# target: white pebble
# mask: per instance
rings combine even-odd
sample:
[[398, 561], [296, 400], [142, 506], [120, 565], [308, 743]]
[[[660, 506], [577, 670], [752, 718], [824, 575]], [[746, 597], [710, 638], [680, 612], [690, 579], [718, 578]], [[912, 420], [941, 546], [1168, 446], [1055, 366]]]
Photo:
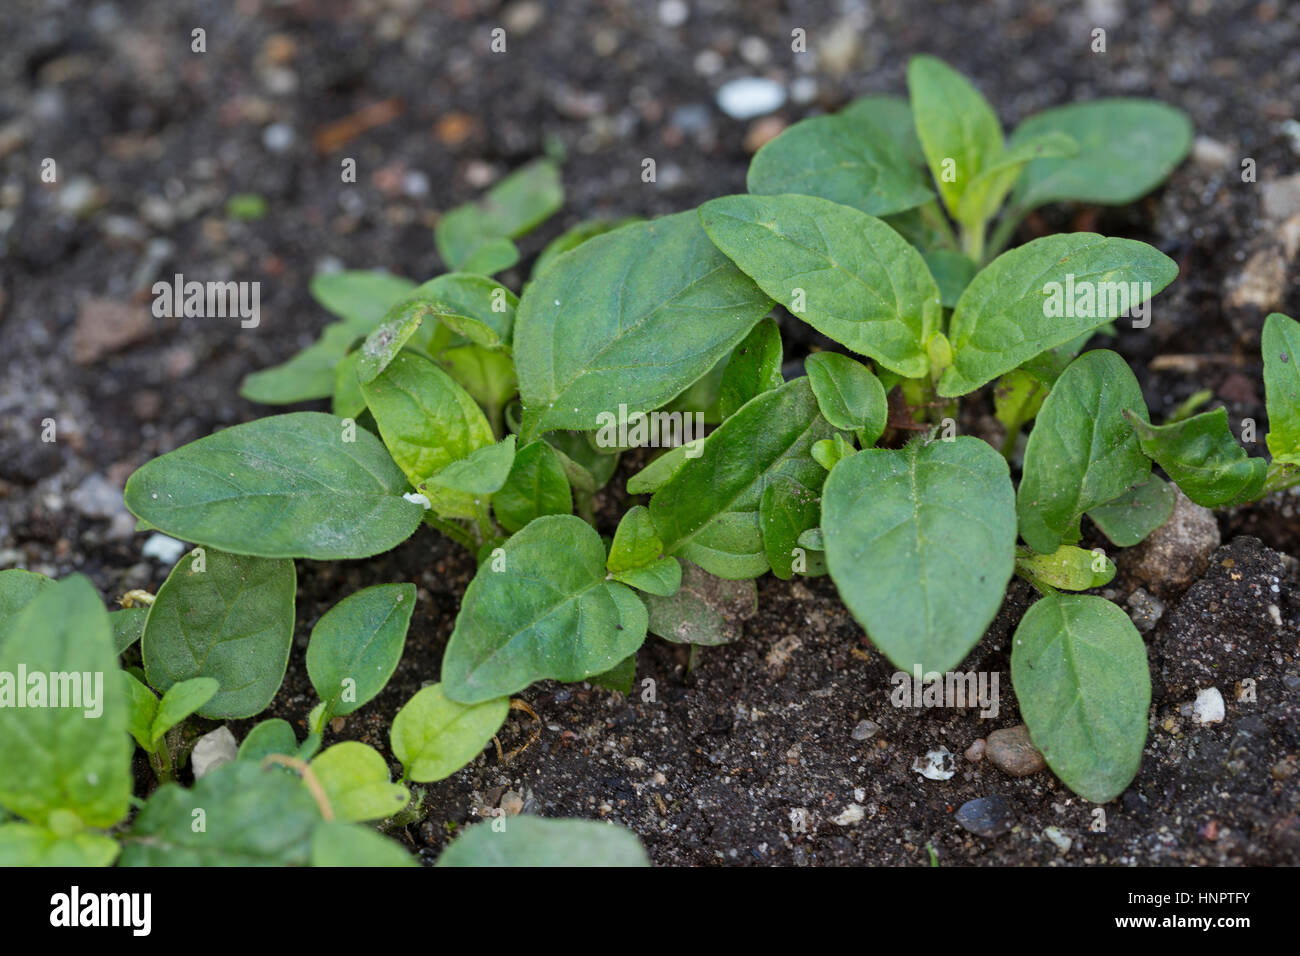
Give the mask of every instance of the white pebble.
[[946, 747], [942, 746], [936, 750], [932, 750], [922, 757], [916, 757], [911, 768], [927, 779], [934, 780], [947, 780], [955, 776], [955, 760]]
[[238, 748], [235, 737], [225, 725], [199, 738], [192, 751], [190, 760], [195, 779], [200, 779], [220, 766], [233, 761], [236, 757]]
[[160, 533], [154, 533], [146, 541], [141, 550], [142, 555], [156, 560], [165, 565], [173, 565], [178, 561], [186, 549], [185, 543]]
[[786, 95], [784, 87], [773, 80], [756, 77], [744, 77], [725, 83], [717, 92], [717, 102], [720, 109], [733, 119], [746, 120], [770, 113], [778, 109], [785, 103]]
[[1202, 724], [1218, 723], [1224, 720], [1226, 711], [1224, 700], [1221, 693], [1217, 688], [1212, 687], [1198, 691], [1197, 696], [1192, 708], [1195, 720]]

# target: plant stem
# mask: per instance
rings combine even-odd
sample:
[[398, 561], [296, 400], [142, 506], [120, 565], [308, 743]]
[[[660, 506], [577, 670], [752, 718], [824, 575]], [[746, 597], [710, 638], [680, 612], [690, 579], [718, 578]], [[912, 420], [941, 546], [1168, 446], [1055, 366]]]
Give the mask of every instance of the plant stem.
[[[1013, 237], [1017, 229], [1027, 213], [1014, 207], [1007, 207], [997, 225], [987, 246], [986, 253], [989, 260], [994, 258], [1002, 252]], [[977, 260], [978, 265], [984, 264]]]
[[467, 531], [454, 521], [449, 521], [445, 518], [440, 518], [431, 511], [425, 514], [424, 520], [431, 528], [436, 528], [463, 548], [467, 548], [471, 551], [479, 550], [474, 544], [474, 540]]
[[1274, 461], [1268, 465], [1265, 481], [1258, 496], [1253, 500], [1257, 501], [1273, 493], [1300, 485], [1300, 466]]
[[983, 264], [985, 245], [985, 225], [983, 221], [973, 228], [962, 227], [962, 250], [977, 266]]

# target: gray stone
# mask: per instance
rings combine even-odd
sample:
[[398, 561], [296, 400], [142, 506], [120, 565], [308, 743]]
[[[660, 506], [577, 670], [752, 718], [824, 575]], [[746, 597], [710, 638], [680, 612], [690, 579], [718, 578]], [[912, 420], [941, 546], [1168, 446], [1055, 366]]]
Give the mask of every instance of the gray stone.
[[1216, 518], [1210, 510], [1192, 502], [1179, 490], [1175, 488], [1176, 500], [1170, 519], [1141, 543], [1124, 553], [1124, 566], [1135, 581], [1145, 586], [1148, 591], [1166, 600], [1181, 593], [1206, 570], [1210, 556], [1222, 542]]
[[1127, 602], [1130, 609], [1129, 615], [1140, 632], [1145, 633], [1151, 632], [1166, 610], [1166, 605], [1143, 588], [1139, 587], [1128, 597]]
[[1009, 831], [1014, 823], [1014, 817], [1012, 808], [1006, 799], [997, 794], [971, 800], [963, 804], [957, 811], [955, 815], [956, 822], [966, 830], [979, 836], [990, 838], [999, 836]]

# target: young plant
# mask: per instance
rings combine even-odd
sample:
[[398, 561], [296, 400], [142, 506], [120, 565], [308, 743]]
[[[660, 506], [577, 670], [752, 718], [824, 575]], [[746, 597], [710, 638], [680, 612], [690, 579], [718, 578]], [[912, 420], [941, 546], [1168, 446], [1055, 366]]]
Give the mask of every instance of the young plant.
[[[1194, 500], [1220, 507], [1300, 482], [1300, 433], [1295, 322], [1273, 315], [1264, 334], [1272, 466], [1244, 455], [1220, 410], [1154, 426], [1131, 370], [1113, 351], [1083, 352], [1093, 335], [1146, 304], [1178, 275], [1172, 260], [1144, 243], [1086, 233], [1048, 236], [1003, 252], [1023, 215], [1045, 202], [1127, 203], [1154, 188], [1187, 153], [1191, 127], [1179, 111], [1142, 100], [1110, 100], [1051, 110], [1026, 120], [1007, 141], [989, 105], [968, 82], [934, 59], [918, 57], [909, 70], [910, 102], [877, 96], [793, 126], [758, 152], [749, 170], [748, 192], [655, 220], [581, 224], [544, 250], [519, 296], [490, 277], [518, 260], [513, 241], [560, 205], [558, 178], [545, 160], [505, 180], [482, 201], [444, 216], [436, 240], [450, 271], [419, 286], [379, 274], [347, 273], [314, 281], [313, 294], [342, 320], [298, 358], [246, 380], [244, 394], [282, 402], [331, 396], [335, 415], [299, 411], [228, 428], [147, 463], [127, 482], [126, 504], [146, 524], [196, 544], [261, 561], [362, 558], [396, 546], [425, 522], [473, 551], [479, 560], [442, 661], [441, 683], [420, 691], [396, 718], [391, 742], [410, 782], [440, 780], [477, 754], [505, 720], [510, 696], [543, 678], [631, 686], [646, 633], [703, 646], [735, 639], [723, 609], [753, 609], [755, 577], [828, 574], [876, 646], [900, 669], [933, 673], [955, 667], [981, 639], [1016, 573], [1043, 593], [1016, 630], [1010, 668], [1026, 724], [1052, 769], [1077, 794], [1100, 803], [1116, 797], [1138, 771], [1151, 689], [1141, 638], [1125, 613], [1089, 591], [1116, 573], [1110, 555], [1080, 548], [1084, 514], [1117, 547], [1135, 545], [1169, 518], [1174, 493], [1152, 470], [1153, 461]], [[608, 545], [592, 525], [592, 498], [612, 477], [625, 444], [676, 444], [627, 481], [627, 492], [650, 497], [627, 511]], [[812, 354], [804, 374], [785, 382], [777, 304], [853, 354]], [[1001, 450], [956, 431], [960, 408], [989, 384], [1008, 437]], [[314, 737], [340, 709], [340, 678], [309, 651], [309, 669], [323, 701], [310, 720]], [[375, 632], [391, 594], [364, 616], [339, 607], [338, 638]], [[1016, 485], [1010, 465], [1021, 429], [1033, 422]], [[376, 675], [401, 651], [390, 634], [377, 649]], [[259, 745], [299, 746], [274, 726], [259, 735]], [[684, 435], [695, 415], [717, 426], [706, 438]], [[321, 620], [320, 648], [334, 645], [335, 620]]]

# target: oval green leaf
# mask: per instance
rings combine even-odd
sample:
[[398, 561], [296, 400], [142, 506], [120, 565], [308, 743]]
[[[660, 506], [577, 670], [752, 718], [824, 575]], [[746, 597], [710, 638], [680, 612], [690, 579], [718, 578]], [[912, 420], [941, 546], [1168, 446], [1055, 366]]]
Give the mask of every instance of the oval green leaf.
[[200, 559], [192, 554], [182, 557], [161, 587], [149, 612], [142, 644], [142, 655], [149, 685], [165, 692], [178, 682], [198, 677], [213, 677], [222, 688], [197, 711], [203, 716], [216, 719], [250, 717], [265, 709], [279, 689], [285, 673], [293, 635], [296, 581], [293, 561], [282, 559], [266, 559], [207, 550]]
[[605, 547], [595, 529], [575, 516], [539, 517], [504, 544], [499, 555], [482, 564], [467, 590], [442, 662], [442, 690], [450, 698], [465, 703], [475, 703], [518, 692], [537, 680], [578, 681], [610, 669], [644, 642], [647, 621], [645, 608], [636, 594], [621, 583], [606, 580]]
[[523, 441], [555, 428], [593, 429], [597, 426], [597, 414], [626, 405], [629, 411], [647, 411], [666, 403], [702, 376], [729, 353], [771, 307], [771, 301], [708, 241], [693, 210], [646, 223], [633, 224], [588, 240], [560, 259], [524, 291], [516, 321], [515, 354], [524, 414]]
[[393, 674], [402, 655], [408, 628], [416, 601], [416, 587], [409, 582], [373, 586], [349, 595], [325, 613], [312, 630], [306, 654], [306, 665], [310, 679], [326, 709], [325, 719], [351, 713], [375, 697]]
[[850, 207], [809, 196], [728, 196], [705, 203], [698, 214], [710, 239], [769, 295], [823, 334], [905, 376], [918, 377], [929, 369], [924, 344], [941, 323], [940, 293], [920, 254], [885, 223]]
[[443, 692], [441, 684], [434, 684], [421, 690], [406, 703], [394, 718], [390, 733], [391, 747], [411, 780], [424, 783], [438, 781], [452, 775], [478, 755], [502, 726], [509, 712], [509, 698], [504, 696], [468, 705], [451, 700]]
[[1033, 604], [1014, 633], [1010, 671], [1023, 718], [1034, 743], [1056, 775], [1073, 791], [1091, 802], [1105, 803], [1122, 793], [1138, 771], [1146, 738], [1151, 689], [1145, 645], [1129, 617], [1122, 609], [1100, 597], [1088, 595], [1050, 595]]
[[1023, 473], [1017, 496], [1020, 535], [1038, 554], [1051, 555], [1064, 543], [1075, 543], [1079, 537], [1079, 521], [1082, 514], [1118, 497], [1150, 476], [1150, 464], [1124, 416], [1129, 412], [1145, 422], [1148, 415], [1141, 388], [1127, 363], [1116, 353], [1106, 350], [1087, 352], [1068, 366], [1043, 402], [1025, 449]]
[[126, 508], [156, 529], [179, 539], [232, 552], [271, 558], [303, 557], [324, 560], [366, 557], [391, 549], [411, 535], [420, 522], [424, 509], [401, 498], [409, 486], [375, 435], [333, 416], [308, 411], [264, 418], [228, 428], [148, 462], [129, 477], [124, 494]]
[[822, 497], [822, 521], [828, 567], [842, 599], [876, 645], [900, 669], [946, 672], [956, 666], [979, 640], [997, 612], [1014, 567], [1016, 523], [1014, 494], [1006, 461], [982, 440], [960, 435], [951, 441], [913, 442], [899, 450], [867, 449], [840, 461], [827, 478]]
[[944, 397], [962, 396], [1040, 354], [1115, 319], [1160, 291], [1177, 276], [1178, 264], [1150, 246], [1133, 240], [1110, 238], [1088, 233], [1071, 233], [1043, 237], [1001, 255], [974, 277], [954, 309], [948, 334], [954, 353], [954, 364], [944, 372], [937, 390]]

